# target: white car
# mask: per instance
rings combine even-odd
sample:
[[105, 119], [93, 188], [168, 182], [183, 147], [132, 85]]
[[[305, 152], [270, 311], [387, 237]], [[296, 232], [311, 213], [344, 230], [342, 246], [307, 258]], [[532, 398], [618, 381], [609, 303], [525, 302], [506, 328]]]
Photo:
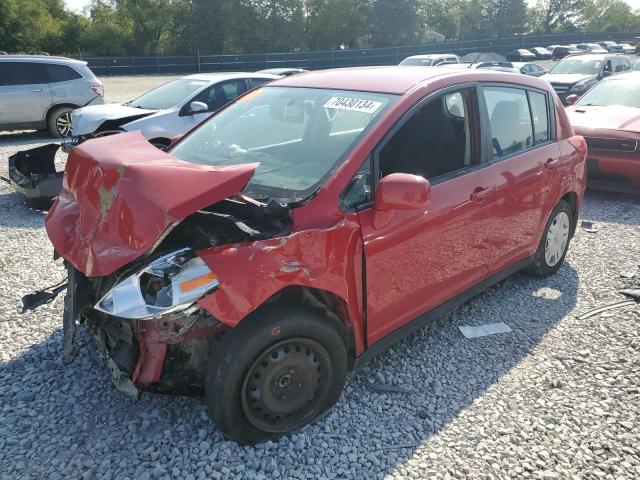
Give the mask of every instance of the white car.
[[213, 113], [246, 91], [262, 84], [282, 77], [277, 75], [254, 73], [207, 73], [187, 76], [163, 85], [126, 104], [110, 104], [90, 106], [74, 110], [72, 116], [72, 134], [76, 142], [99, 136], [122, 132], [139, 130], [153, 144], [159, 148], [167, 147], [173, 137], [186, 133]]

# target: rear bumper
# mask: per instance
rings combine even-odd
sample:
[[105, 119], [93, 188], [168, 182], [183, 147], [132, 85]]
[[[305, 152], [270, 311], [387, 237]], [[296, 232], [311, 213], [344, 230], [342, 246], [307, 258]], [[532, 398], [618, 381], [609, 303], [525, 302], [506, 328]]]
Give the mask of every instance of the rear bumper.
[[59, 144], [50, 144], [28, 150], [20, 151], [9, 157], [8, 166], [9, 178], [16, 191], [24, 196], [29, 204], [37, 208], [48, 209], [55, 198], [61, 191], [64, 172], [55, 170], [55, 156], [60, 146]]

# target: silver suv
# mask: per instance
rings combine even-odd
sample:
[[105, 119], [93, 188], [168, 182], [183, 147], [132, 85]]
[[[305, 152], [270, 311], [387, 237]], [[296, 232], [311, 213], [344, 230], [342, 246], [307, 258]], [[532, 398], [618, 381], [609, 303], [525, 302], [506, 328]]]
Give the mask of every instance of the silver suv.
[[102, 84], [87, 66], [86, 62], [60, 57], [21, 55], [1, 55], [0, 60], [0, 130], [35, 129], [48, 129], [55, 137], [65, 137], [71, 134], [71, 110], [84, 106], [104, 103], [104, 93]]

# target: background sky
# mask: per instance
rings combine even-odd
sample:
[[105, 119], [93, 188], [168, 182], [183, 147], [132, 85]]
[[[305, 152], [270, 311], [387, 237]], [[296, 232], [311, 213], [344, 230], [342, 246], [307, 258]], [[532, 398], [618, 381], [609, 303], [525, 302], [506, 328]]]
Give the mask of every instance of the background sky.
[[[68, 8], [79, 13], [81, 13], [84, 7], [90, 3], [90, 0], [65, 0], [65, 4], [66, 4]], [[625, 0], [634, 10], [640, 8], [640, 0]], [[537, 3], [537, 0], [527, 0], [529, 4], [533, 5], [533, 4]]]

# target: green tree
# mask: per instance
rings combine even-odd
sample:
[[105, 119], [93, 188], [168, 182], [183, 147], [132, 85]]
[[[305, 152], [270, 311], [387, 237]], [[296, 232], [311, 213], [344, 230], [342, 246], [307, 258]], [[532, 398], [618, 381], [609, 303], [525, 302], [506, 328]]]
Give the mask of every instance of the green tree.
[[534, 28], [545, 33], [571, 31], [576, 29], [576, 22], [585, 6], [585, 0], [539, 0], [535, 7], [533, 23]]
[[337, 47], [340, 43], [345, 42], [352, 47], [361, 46], [367, 43], [370, 30], [372, 0], [307, 0], [305, 4], [307, 15], [306, 31], [309, 47], [316, 49], [328, 49]]
[[582, 15], [582, 20], [586, 31], [594, 31], [627, 32], [640, 30], [640, 16], [632, 11], [631, 7], [625, 2], [621, 0], [589, 0], [584, 7]]
[[408, 44], [415, 43], [420, 37], [425, 28], [423, 19], [419, 13], [419, 4], [418, 0], [375, 0], [372, 11], [373, 19], [372, 41], [375, 46], [387, 46]]

